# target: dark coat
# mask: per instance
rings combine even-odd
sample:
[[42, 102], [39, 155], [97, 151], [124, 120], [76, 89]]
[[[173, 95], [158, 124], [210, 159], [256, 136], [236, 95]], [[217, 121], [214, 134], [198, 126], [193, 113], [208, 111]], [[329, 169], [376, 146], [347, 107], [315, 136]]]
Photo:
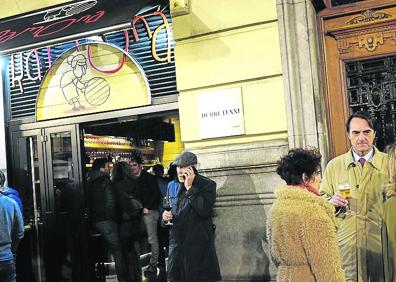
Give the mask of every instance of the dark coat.
[[114, 186], [116, 191], [117, 197], [120, 207], [120, 209], [121, 213], [125, 211], [126, 212], [129, 210], [130, 206], [130, 202], [126, 195], [131, 196], [136, 199], [142, 202], [142, 190], [139, 185], [137, 179], [127, 178], [117, 181], [114, 182]]
[[142, 216], [132, 218], [128, 215], [131, 208], [130, 203], [128, 196], [131, 196], [141, 202], [142, 200], [142, 190], [139, 185], [137, 180], [131, 178], [127, 178], [114, 182], [114, 184], [117, 196], [117, 201], [119, 204], [121, 216], [120, 225], [120, 239], [128, 238], [132, 238], [138, 240], [142, 235]]
[[216, 183], [209, 179], [200, 175], [196, 175], [194, 179], [193, 184], [188, 192], [183, 184], [179, 190], [177, 207], [173, 219], [174, 224], [170, 232], [171, 243], [174, 244], [174, 248], [169, 257], [169, 266], [168, 277], [170, 281], [182, 281], [186, 282], [201, 281], [217, 281], [221, 280], [220, 270], [215, 248], [215, 239], [214, 226], [212, 221], [214, 204], [216, 200]]
[[142, 201], [143, 207], [148, 209], [151, 210], [158, 210], [159, 205], [161, 201], [161, 194], [156, 180], [154, 176], [144, 170], [142, 170], [140, 175], [138, 179], [139, 185], [141, 187], [142, 191]]
[[88, 202], [91, 222], [98, 222], [112, 219], [113, 220], [117, 220], [117, 216], [118, 214], [116, 205], [115, 192], [110, 179], [109, 175], [103, 172], [99, 171], [91, 171], [88, 178]]

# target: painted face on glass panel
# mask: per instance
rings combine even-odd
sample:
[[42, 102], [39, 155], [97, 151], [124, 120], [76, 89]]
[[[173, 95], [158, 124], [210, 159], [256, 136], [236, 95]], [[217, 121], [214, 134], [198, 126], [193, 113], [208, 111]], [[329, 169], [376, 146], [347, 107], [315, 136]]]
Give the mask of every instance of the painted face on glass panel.
[[79, 78], [83, 78], [81, 77], [86, 74], [86, 69], [87, 69], [86, 65], [82, 65], [78, 64], [77, 65], [73, 71], [75, 76]]
[[350, 125], [350, 129], [348, 135], [350, 141], [354, 151], [360, 156], [364, 156], [372, 149], [375, 136], [374, 130], [369, 126], [368, 122], [364, 119], [355, 117], [351, 120]]

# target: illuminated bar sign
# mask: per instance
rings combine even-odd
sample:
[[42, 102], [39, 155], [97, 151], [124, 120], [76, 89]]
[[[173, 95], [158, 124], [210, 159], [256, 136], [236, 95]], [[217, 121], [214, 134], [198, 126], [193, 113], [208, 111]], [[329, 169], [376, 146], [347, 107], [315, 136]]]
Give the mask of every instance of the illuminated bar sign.
[[31, 13], [8, 18], [0, 21], [0, 55], [34, 48], [49, 45], [61, 40], [59, 39], [70, 40], [120, 29], [130, 27], [132, 17], [147, 5], [158, 4], [161, 0], [85, 0], [77, 2], [73, 1], [66, 4], [55, 6], [48, 9], [36, 11]]
[[124, 51], [112, 45], [104, 43], [90, 43], [73, 48], [62, 54], [55, 62], [50, 72], [46, 73], [41, 85], [36, 104], [37, 121], [101, 112], [135, 107], [150, 104], [151, 98], [148, 83], [138, 63]]

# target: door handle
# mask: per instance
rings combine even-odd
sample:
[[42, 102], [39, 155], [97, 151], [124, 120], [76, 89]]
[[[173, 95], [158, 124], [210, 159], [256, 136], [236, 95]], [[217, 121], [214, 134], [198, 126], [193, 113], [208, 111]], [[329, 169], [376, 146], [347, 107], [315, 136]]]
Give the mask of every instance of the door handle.
[[35, 216], [37, 222], [41, 222], [41, 211], [39, 210], [37, 210]]

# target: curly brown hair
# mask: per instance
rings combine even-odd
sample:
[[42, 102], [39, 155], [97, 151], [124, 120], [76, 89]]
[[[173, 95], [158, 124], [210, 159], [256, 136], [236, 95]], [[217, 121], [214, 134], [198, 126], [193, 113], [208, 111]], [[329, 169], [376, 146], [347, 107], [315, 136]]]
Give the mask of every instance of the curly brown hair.
[[282, 179], [286, 181], [287, 185], [296, 185], [304, 183], [303, 174], [306, 176], [307, 180], [312, 179], [312, 178], [317, 170], [320, 169], [321, 155], [318, 149], [309, 149], [295, 148], [297, 149], [292, 149], [277, 162], [278, 166], [276, 172]]

